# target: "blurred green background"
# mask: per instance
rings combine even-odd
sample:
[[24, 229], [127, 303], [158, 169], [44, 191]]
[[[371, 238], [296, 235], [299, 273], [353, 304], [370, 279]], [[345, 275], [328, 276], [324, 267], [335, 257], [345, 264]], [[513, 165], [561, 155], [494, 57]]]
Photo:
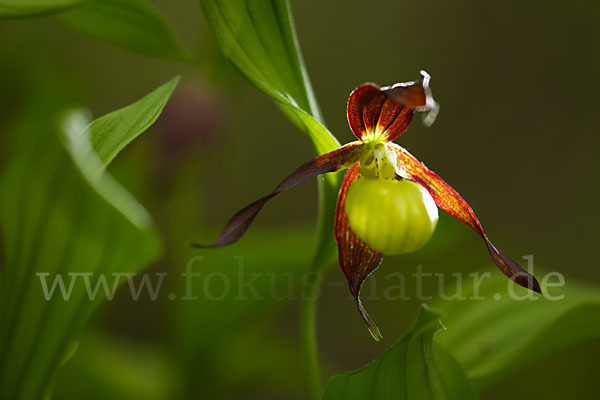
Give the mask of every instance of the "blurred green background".
[[[55, 385], [57, 399], [99, 398], [155, 399], [172, 398], [301, 398], [302, 386], [297, 321], [298, 299], [240, 301], [229, 296], [222, 301], [170, 301], [167, 292], [183, 293], [181, 273], [192, 256], [205, 256], [196, 268], [203, 273], [220, 270], [235, 280], [241, 255], [247, 272], [271, 273], [282, 293], [299, 286], [298, 275], [312, 255], [317, 207], [315, 184], [308, 184], [281, 195], [263, 211], [245, 239], [231, 248], [208, 253], [186, 248], [185, 239], [210, 240], [232, 213], [270, 190], [289, 172], [314, 155], [310, 143], [265, 96], [245, 82], [220, 55], [196, 1], [150, 1], [168, 18], [181, 40], [200, 57], [195, 66], [132, 54], [74, 33], [49, 17], [0, 22], [0, 162], [6, 158], [9, 128], [27, 98], [39, 86], [57, 87], [57, 97], [89, 108], [95, 117], [134, 101], [174, 75], [181, 74], [183, 79], [158, 122], [120, 154], [109, 170], [146, 207], [159, 225], [166, 249], [163, 259], [145, 272], [169, 272], [158, 300], [133, 301], [127, 290], [120, 290], [114, 301], [104, 303], [89, 324], [76, 356], [59, 373]], [[600, 285], [596, 248], [599, 214], [595, 204], [599, 194], [594, 173], [600, 139], [595, 121], [600, 87], [599, 4], [585, 1], [441, 2], [356, 1], [333, 2], [291, 1], [297, 32], [312, 82], [330, 130], [344, 143], [353, 139], [344, 116], [349, 91], [367, 80], [383, 85], [417, 78], [420, 68], [432, 74], [432, 90], [442, 109], [434, 126], [427, 129], [417, 120], [398, 142], [454, 186], [469, 202], [497, 245], [517, 260], [533, 253], [535, 269], [560, 272], [570, 279]], [[358, 367], [378, 355], [411, 327], [419, 305], [413, 287], [406, 288], [410, 301], [378, 299], [389, 284], [385, 275], [398, 270], [408, 274], [420, 264], [425, 272], [472, 272], [484, 269], [498, 275], [481, 241], [467, 226], [442, 215], [436, 235], [423, 250], [407, 256], [387, 257], [378, 271], [364, 284], [363, 300], [385, 335], [384, 343], [373, 343], [362, 323], [339, 271], [332, 266], [323, 287], [319, 307], [319, 342], [325, 376]], [[484, 392], [481, 398], [589, 398], [596, 390], [600, 340], [565, 349], [518, 372], [521, 378], [509, 377]], [[435, 295], [435, 282], [427, 279], [424, 293]], [[216, 278], [208, 290], [223, 290]], [[267, 294], [272, 284], [260, 280]], [[290, 285], [287, 280], [290, 272], [296, 273]]]

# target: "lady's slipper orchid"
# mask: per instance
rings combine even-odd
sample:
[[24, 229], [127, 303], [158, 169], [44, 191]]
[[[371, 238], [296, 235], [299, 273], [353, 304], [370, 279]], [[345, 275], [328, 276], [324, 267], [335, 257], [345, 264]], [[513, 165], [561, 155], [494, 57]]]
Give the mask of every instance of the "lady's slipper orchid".
[[434, 121], [438, 108], [429, 89], [429, 75], [421, 70], [422, 79], [417, 82], [399, 83], [385, 88], [369, 83], [361, 85], [350, 94], [347, 106], [347, 118], [352, 131], [358, 140], [347, 144], [332, 152], [316, 157], [301, 166], [276, 187], [274, 191], [247, 206], [232, 217], [216, 241], [211, 246], [193, 245], [202, 248], [214, 248], [232, 244], [241, 238], [266, 202], [281, 192], [305, 182], [318, 175], [347, 169], [338, 195], [334, 231], [339, 253], [339, 265], [348, 282], [350, 292], [356, 301], [361, 315], [373, 337], [378, 341], [382, 335], [365, 310], [359, 298], [360, 287], [365, 278], [378, 267], [384, 254], [398, 254], [415, 250], [424, 244], [433, 232], [437, 219], [437, 210], [433, 204], [472, 227], [484, 241], [493, 260], [503, 273], [521, 286], [541, 293], [540, 287], [536, 279], [496, 247], [488, 238], [470, 206], [453, 188], [404, 149], [392, 141], [407, 130], [415, 111], [426, 112], [424, 121], [427, 125]]

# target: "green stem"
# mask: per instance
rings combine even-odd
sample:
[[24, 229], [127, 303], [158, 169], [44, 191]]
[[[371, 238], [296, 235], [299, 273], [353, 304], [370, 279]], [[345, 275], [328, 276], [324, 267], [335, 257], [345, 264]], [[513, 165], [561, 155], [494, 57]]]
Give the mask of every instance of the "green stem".
[[318, 267], [318, 263], [315, 262], [306, 276], [302, 292], [300, 321], [302, 354], [303, 353], [306, 382], [306, 387], [309, 400], [317, 400], [321, 398], [322, 390], [322, 385], [319, 366], [316, 323], [316, 307], [318, 294], [318, 290], [322, 277]]
[[318, 351], [317, 334], [316, 311], [319, 289], [323, 274], [335, 259], [337, 253], [334, 238], [334, 232], [335, 206], [341, 180], [340, 174], [328, 174], [325, 181], [319, 181], [319, 201], [320, 207], [318, 244], [313, 261], [305, 276], [304, 283], [302, 289], [300, 320], [301, 347], [304, 364], [305, 378], [305, 384], [309, 400], [321, 400], [323, 388], [320, 373]]

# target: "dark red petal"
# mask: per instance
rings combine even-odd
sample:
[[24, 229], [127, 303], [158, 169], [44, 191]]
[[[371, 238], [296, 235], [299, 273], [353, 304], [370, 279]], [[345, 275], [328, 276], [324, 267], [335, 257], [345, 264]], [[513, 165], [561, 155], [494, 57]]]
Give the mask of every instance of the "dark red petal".
[[228, 222], [216, 241], [210, 245], [206, 245], [190, 243], [191, 246], [199, 248], [216, 248], [228, 245], [236, 242], [242, 237], [249, 227], [256, 216], [267, 202], [281, 192], [303, 183], [321, 174], [332, 172], [352, 166], [359, 160], [362, 144], [359, 142], [352, 142], [336, 150], [317, 157], [307, 162], [301, 166], [280, 183], [269, 195], [263, 197], [247, 206], [234, 215]]
[[398, 83], [392, 86], [383, 88], [371, 83], [363, 84], [351, 93], [347, 107], [347, 116], [350, 127], [356, 137], [362, 140], [371, 137], [380, 137], [387, 141], [393, 140], [405, 132], [411, 122], [414, 111], [428, 111], [437, 110], [437, 105], [431, 95], [428, 85], [430, 76], [422, 71], [423, 78], [418, 82]]
[[376, 251], [354, 234], [350, 227], [344, 206], [348, 190], [353, 182], [360, 178], [359, 166], [355, 165], [348, 170], [345, 175], [339, 193], [336, 209], [336, 216], [334, 230], [339, 253], [339, 265], [348, 282], [350, 291], [352, 295], [356, 300], [359, 311], [371, 334], [376, 340], [380, 340], [382, 337], [379, 330], [364, 308], [359, 297], [360, 288], [365, 278], [379, 266], [382, 260], [382, 254]]
[[473, 211], [464, 199], [449, 185], [436, 174], [431, 171], [403, 148], [393, 143], [389, 143], [388, 147], [397, 153], [399, 160], [399, 167], [403, 177], [418, 183], [428, 190], [438, 206], [449, 214], [471, 226], [484, 240], [491, 256], [495, 263], [505, 275], [518, 284], [537, 292], [542, 293], [539, 284], [535, 278], [496, 247], [488, 238]]

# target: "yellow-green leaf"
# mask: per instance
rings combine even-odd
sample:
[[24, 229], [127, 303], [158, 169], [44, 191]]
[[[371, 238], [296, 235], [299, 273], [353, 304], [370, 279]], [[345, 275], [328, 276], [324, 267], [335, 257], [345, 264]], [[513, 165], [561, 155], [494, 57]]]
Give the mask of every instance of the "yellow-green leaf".
[[186, 61], [193, 58], [177, 39], [163, 16], [153, 7], [144, 0], [89, 0], [56, 16], [58, 20], [73, 29], [105, 42], [121, 47], [128, 50], [148, 55]]
[[397, 343], [371, 363], [359, 369], [334, 376], [329, 382], [322, 400], [352, 400], [375, 399], [413, 400], [442, 400], [446, 399], [461, 400], [477, 399], [477, 395], [472, 388], [463, 370], [447, 351], [434, 340], [435, 333], [442, 329], [439, 315], [424, 306], [420, 312], [417, 322], [411, 331]]

